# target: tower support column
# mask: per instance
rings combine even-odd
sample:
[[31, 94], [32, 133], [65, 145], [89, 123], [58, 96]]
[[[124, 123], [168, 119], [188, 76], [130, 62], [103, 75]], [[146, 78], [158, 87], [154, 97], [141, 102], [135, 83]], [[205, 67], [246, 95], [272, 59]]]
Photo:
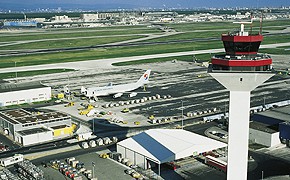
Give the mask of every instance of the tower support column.
[[274, 75], [273, 73], [262, 73], [264, 72], [256, 73], [234, 72], [211, 72], [210, 75], [214, 78], [221, 84], [230, 91], [229, 116], [228, 148], [227, 175], [227, 180], [246, 180], [247, 178], [248, 149], [249, 125], [250, 105], [250, 92]]
[[230, 91], [229, 114], [230, 114], [229, 119], [229, 123], [228, 152], [228, 163], [227, 176], [227, 180], [246, 180], [247, 178], [248, 149], [249, 125], [250, 100], [250, 91]]

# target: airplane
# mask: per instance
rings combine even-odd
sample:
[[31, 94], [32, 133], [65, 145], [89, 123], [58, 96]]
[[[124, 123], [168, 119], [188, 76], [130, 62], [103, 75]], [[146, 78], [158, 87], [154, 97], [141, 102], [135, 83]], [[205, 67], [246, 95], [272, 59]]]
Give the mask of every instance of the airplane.
[[[143, 86], [149, 82], [149, 78], [151, 70], [147, 70], [140, 78], [137, 82], [133, 83], [126, 84], [114, 85], [111, 83], [110, 83], [106, 86], [100, 87], [96, 87], [86, 88], [82, 86], [81, 89], [81, 94], [82, 94], [89, 98], [94, 97], [96, 100], [96, 97], [101, 96], [105, 96], [113, 94], [113, 98], [117, 98], [121, 97], [124, 93], [127, 93], [136, 89]], [[131, 92], [128, 96], [129, 97], [133, 97], [137, 95], [139, 93], [135, 92]]]

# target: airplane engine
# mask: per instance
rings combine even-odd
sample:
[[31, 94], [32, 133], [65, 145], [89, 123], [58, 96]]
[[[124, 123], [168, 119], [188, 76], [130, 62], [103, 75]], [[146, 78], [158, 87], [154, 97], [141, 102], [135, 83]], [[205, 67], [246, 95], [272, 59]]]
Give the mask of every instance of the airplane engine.
[[128, 97], [134, 97], [138, 94], [135, 92], [133, 92], [129, 94]]
[[124, 94], [122, 93], [118, 93], [114, 95], [113, 98], [117, 98], [122, 96]]

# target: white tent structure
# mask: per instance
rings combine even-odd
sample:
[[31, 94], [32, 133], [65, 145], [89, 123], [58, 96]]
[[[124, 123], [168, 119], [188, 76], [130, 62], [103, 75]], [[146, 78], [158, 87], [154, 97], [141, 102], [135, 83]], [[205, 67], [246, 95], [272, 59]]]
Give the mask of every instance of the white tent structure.
[[163, 163], [168, 162], [187, 157], [193, 155], [197, 155], [201, 153], [206, 152], [225, 147], [228, 145], [226, 144], [194, 133], [180, 129], [152, 129], [146, 131], [127, 139], [117, 143], [117, 152], [121, 153], [123, 158], [127, 158], [135, 164], [142, 168], [146, 169], [151, 167], [152, 162], [159, 165]]

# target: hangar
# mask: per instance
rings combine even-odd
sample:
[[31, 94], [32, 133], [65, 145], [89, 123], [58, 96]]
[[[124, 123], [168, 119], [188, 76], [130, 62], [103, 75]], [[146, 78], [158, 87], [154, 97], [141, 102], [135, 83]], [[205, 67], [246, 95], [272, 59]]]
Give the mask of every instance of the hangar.
[[33, 83], [28, 83], [30, 84], [24, 83], [14, 83], [16, 84], [9, 83], [4, 83], [0, 85], [0, 106], [4, 106], [15, 105], [20, 104], [37, 102], [42, 101], [46, 101], [51, 99], [51, 87], [46, 86], [38, 82], [36, 83], [37, 82]]
[[71, 135], [73, 132], [75, 127], [76, 126], [72, 125], [71, 118], [69, 115], [59, 112], [31, 112], [27, 110], [23, 109], [16, 109], [12, 110], [0, 111], [0, 131], [15, 141], [25, 146], [39, 143], [52, 140], [58, 138]]
[[117, 152], [122, 154], [122, 157], [130, 159], [134, 164], [142, 168], [147, 169], [154, 165], [158, 165], [159, 173], [160, 175], [160, 164], [172, 161], [191, 156], [195, 156], [205, 152], [211, 151], [217, 149], [223, 148], [227, 146], [227, 144], [205, 137], [191, 132], [180, 129], [152, 129], [146, 131], [127, 139], [117, 143]]

